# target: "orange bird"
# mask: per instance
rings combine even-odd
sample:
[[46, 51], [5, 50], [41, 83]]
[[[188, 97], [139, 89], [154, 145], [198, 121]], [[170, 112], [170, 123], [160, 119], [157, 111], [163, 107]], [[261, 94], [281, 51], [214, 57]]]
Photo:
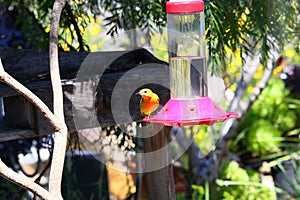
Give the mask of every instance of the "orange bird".
[[142, 89], [136, 94], [138, 94], [141, 96], [140, 109], [140, 110], [143, 116], [150, 117], [151, 114], [155, 111], [156, 111], [159, 106], [159, 102], [160, 100], [157, 94], [153, 93], [151, 89], [146, 88]]

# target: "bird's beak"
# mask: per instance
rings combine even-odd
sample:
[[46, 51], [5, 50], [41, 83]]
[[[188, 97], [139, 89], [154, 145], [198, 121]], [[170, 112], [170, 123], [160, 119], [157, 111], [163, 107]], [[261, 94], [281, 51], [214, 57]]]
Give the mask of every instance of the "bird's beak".
[[135, 93], [135, 95], [140, 95], [140, 92], [136, 92], [138, 93]]

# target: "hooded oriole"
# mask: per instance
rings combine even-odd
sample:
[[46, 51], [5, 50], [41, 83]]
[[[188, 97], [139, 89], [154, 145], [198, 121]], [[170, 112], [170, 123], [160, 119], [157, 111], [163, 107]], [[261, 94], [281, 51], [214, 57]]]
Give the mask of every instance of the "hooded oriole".
[[159, 99], [158, 95], [151, 91], [153, 90], [146, 88], [142, 89], [136, 94], [138, 94], [142, 97], [141, 99], [140, 106], [140, 110], [143, 116], [150, 117], [151, 114], [155, 111], [156, 111], [159, 106]]

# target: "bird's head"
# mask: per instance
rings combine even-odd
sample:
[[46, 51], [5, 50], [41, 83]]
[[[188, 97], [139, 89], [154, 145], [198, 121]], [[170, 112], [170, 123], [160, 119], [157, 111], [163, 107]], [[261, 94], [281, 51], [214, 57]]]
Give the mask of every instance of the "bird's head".
[[138, 92], [136, 94], [141, 96], [144, 101], [149, 101], [150, 99], [153, 100], [159, 101], [159, 98], [152, 90], [148, 88], [143, 88], [145, 89], [142, 89]]
[[142, 97], [151, 96], [153, 93], [151, 89], [145, 88], [143, 89], [142, 89], [138, 92], [136, 94], [141, 96]]

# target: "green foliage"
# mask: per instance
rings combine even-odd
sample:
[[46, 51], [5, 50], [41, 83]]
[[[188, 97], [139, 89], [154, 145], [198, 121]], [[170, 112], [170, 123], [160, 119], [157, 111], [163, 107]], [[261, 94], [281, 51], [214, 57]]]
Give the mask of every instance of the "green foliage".
[[199, 185], [192, 185], [192, 187], [194, 191], [192, 197], [193, 200], [210, 200], [210, 187], [208, 179], [207, 181], [206, 179], [204, 187]]
[[118, 33], [121, 28], [127, 30], [139, 28], [143, 30], [147, 29], [151, 31], [155, 29], [155, 27], [161, 27], [165, 26], [166, 22], [166, 17], [165, 8], [166, 0], [149, 0], [145, 1], [133, 0], [129, 1], [115, 0], [100, 0], [100, 3], [104, 10], [108, 13], [109, 17], [105, 17], [108, 22], [106, 25], [111, 27], [107, 33], [113, 36]]
[[[244, 147], [250, 152], [256, 155], [266, 155], [272, 153], [280, 152], [284, 146], [283, 144], [289, 139], [283, 137], [287, 132], [291, 131], [296, 128], [297, 113], [298, 113], [296, 109], [291, 108], [290, 103], [285, 99], [289, 96], [289, 91], [284, 88], [284, 84], [281, 80], [277, 79], [271, 79], [267, 87], [263, 91], [258, 100], [254, 102], [250, 110], [246, 114], [244, 119], [241, 123], [241, 131], [242, 135], [238, 138], [239, 142], [237, 144], [242, 144], [243, 147], [232, 146], [237, 152], [237, 150]], [[245, 141], [240, 139], [245, 135]], [[232, 144], [236, 145], [236, 143]]]
[[203, 186], [199, 185], [192, 185], [192, 189], [194, 190], [192, 198], [194, 200], [198, 200], [196, 199], [200, 200], [204, 199], [205, 190]]
[[[64, 199], [72, 200], [83, 199], [92, 200], [96, 199], [100, 200], [107, 199], [108, 195], [108, 188], [104, 186], [103, 182], [105, 181], [104, 172], [105, 165], [102, 165], [94, 158], [87, 157], [83, 155], [81, 157], [77, 156], [73, 157], [72, 156], [68, 156], [65, 163], [63, 176], [62, 187], [62, 195]], [[89, 174], [87, 173], [87, 169], [89, 170]]]
[[22, 46], [18, 46], [18, 48], [26, 48], [31, 47], [39, 49], [46, 49], [49, 44], [49, 40], [48, 36], [44, 31], [46, 24], [50, 22], [51, 6], [52, 2], [43, 0], [44, 1], [32, 1], [24, 0], [20, 1], [6, 0], [0, 0], [0, 4], [4, 9], [7, 5], [16, 17], [15, 24], [11, 24], [14, 22], [13, 18], [10, 19], [10, 26], [18, 27], [26, 39], [27, 44]]
[[259, 199], [264, 200], [275, 199], [274, 193], [267, 188], [263, 186], [260, 182], [259, 174], [252, 170], [246, 170], [240, 167], [236, 161], [230, 161], [232, 162], [225, 163], [222, 167], [220, 171], [219, 178], [217, 181], [217, 187], [212, 199], [220, 199], [233, 200], [237, 199], [244, 200], [255, 200]]
[[[300, 23], [297, 19], [300, 10], [299, 1], [295, 0], [282, 1], [278, 0], [273, 1], [269, 0], [265, 1], [253, 0], [205, 0], [206, 28], [206, 33], [210, 62], [215, 69], [221, 70], [222, 67], [226, 69], [225, 65], [220, 66], [227, 57], [226, 48], [231, 49], [234, 53], [238, 48], [240, 56], [252, 54], [257, 49], [260, 53], [262, 63], [268, 58], [270, 49], [278, 47], [283, 47], [283, 45], [291, 42], [298, 44], [295, 40], [299, 40], [299, 31]], [[113, 35], [117, 34], [121, 30], [139, 29], [146, 30], [147, 34], [155, 32], [161, 27], [166, 27], [166, 0], [148, 0], [144, 1], [136, 0], [125, 1], [117, 0], [109, 0], [89, 1], [73, 0], [66, 5], [61, 18], [61, 29], [59, 34], [60, 38], [59, 43], [63, 50], [76, 50], [83, 51], [90, 50], [88, 45], [82, 36], [83, 36], [88, 25], [98, 17], [105, 17], [105, 23], [108, 28], [107, 34]], [[18, 12], [18, 21], [22, 28], [31, 46], [38, 49], [47, 49], [49, 40], [49, 26], [51, 17], [52, 1], [6, 0], [0, 0], [0, 4], [14, 7]], [[299, 51], [300, 45], [296, 46], [296, 50]]]
[[278, 172], [281, 172], [283, 176], [282, 177], [283, 180], [282, 180], [285, 184], [286, 189], [282, 195], [287, 199], [291, 197], [292, 197], [295, 199], [299, 199], [300, 197], [300, 160], [296, 158], [291, 158], [293, 159], [289, 160], [288, 164], [279, 163], [277, 166]]
[[[20, 188], [14, 184], [1, 177], [0, 180], [0, 195], [1, 199], [11, 199], [16, 198], [16, 194], [17, 195]], [[23, 195], [22, 199], [24, 200], [26, 199], [30, 199], [28, 198], [27, 198]]]
[[[295, 0], [290, 0], [283, 2], [279, 0], [273, 1], [262, 1], [254, 0], [250, 1], [244, 0], [205, 0], [205, 7], [208, 48], [211, 60], [216, 66], [224, 61], [226, 57], [225, 47], [230, 48], [234, 52], [237, 48], [241, 49], [240, 54], [251, 54], [255, 48], [260, 50], [262, 62], [267, 60], [270, 48], [276, 48], [275, 44], [281, 47], [294, 38], [297, 34], [296, 30], [300, 27], [297, 18], [299, 11], [299, 3]], [[155, 30], [155, 27], [162, 27], [166, 25], [166, 18], [165, 5], [166, 1], [152, 0], [143, 1], [135, 0], [128, 1], [112, 0], [101, 0], [101, 5], [110, 17], [106, 17], [107, 24], [110, 28], [107, 34], [116, 35], [121, 28], [127, 30], [137, 28]], [[273, 40], [275, 37], [275, 43]]]
[[210, 56], [213, 62], [217, 60], [220, 62], [214, 62], [217, 64], [225, 60], [226, 56], [225, 48], [227, 47], [234, 52], [237, 48], [241, 48], [239, 52], [242, 58], [242, 54], [249, 55], [258, 49], [262, 63], [264, 63], [268, 57], [271, 48], [276, 48], [277, 44], [281, 49], [286, 44], [295, 39], [298, 35], [300, 21], [296, 19], [299, 14], [299, 2], [295, 0], [282, 1], [278, 0], [273, 1], [269, 0], [265, 1], [253, 0], [250, 1], [246, 0], [210, 0], [206, 2], [206, 15], [207, 39]]
[[67, 181], [65, 181], [65, 185], [62, 185], [63, 189], [63, 197], [66, 199], [83, 199], [84, 197], [81, 191], [79, 191], [76, 185], [78, 183], [77, 179], [76, 174], [72, 173], [75, 171], [73, 169], [74, 167], [72, 163], [72, 159], [71, 157], [67, 157], [64, 169], [65, 176], [68, 177]]
[[185, 198], [183, 193], [177, 193], [176, 196], [176, 200], [184, 200]]
[[204, 155], [208, 154], [214, 147], [216, 142], [216, 138], [218, 137], [215, 132], [213, 132], [211, 127], [204, 125], [200, 126], [194, 126], [184, 127], [187, 135], [193, 134], [193, 140], [195, 144], [199, 147]]
[[[53, 7], [53, 1], [41, 0], [43, 1], [33, 0], [35, 1], [27, 0], [18, 1], [12, 0], [0, 0], [0, 5], [9, 7], [10, 9], [15, 10], [17, 15], [16, 24], [21, 30], [22, 33], [26, 39], [27, 45], [25, 46], [21, 46], [18, 48], [23, 48], [48, 49], [49, 43], [49, 36], [52, 5]], [[86, 4], [79, 0], [74, 0], [67, 3], [63, 10], [60, 23], [59, 44], [62, 50], [75, 50], [84, 51], [89, 49], [82, 37], [87, 26], [90, 22], [91, 18], [96, 18], [96, 16], [100, 14], [97, 1], [90, 1]]]
[[227, 163], [222, 167], [222, 169], [220, 171], [220, 178], [225, 180], [240, 181], [248, 181], [250, 180], [246, 170], [243, 169], [239, 167], [238, 163], [234, 161]]
[[246, 135], [245, 141], [247, 146], [247, 149], [251, 152], [260, 155], [265, 155], [269, 153], [274, 153], [279, 151], [279, 146], [280, 142], [277, 138], [281, 136], [281, 132], [275, 128], [271, 122], [261, 119], [259, 120], [254, 122], [249, 130]]

